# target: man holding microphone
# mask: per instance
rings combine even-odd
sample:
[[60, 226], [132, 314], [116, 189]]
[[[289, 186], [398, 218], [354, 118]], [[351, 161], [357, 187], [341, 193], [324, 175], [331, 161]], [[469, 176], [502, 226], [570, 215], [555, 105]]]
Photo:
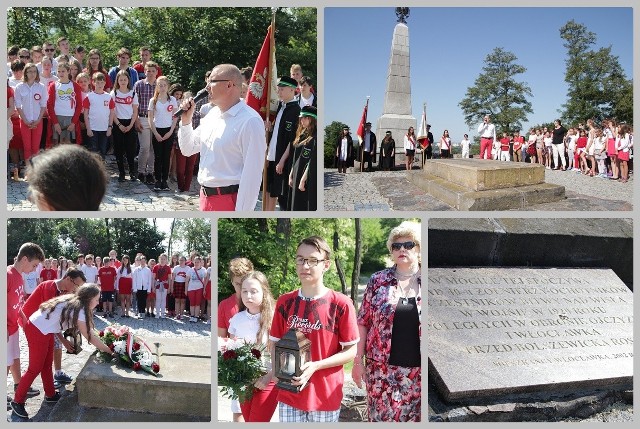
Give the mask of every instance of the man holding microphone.
[[490, 122], [490, 115], [484, 115], [483, 123], [478, 126], [478, 132], [481, 138], [480, 141], [480, 158], [485, 159], [491, 159], [491, 150], [493, 143], [496, 139], [495, 125]]

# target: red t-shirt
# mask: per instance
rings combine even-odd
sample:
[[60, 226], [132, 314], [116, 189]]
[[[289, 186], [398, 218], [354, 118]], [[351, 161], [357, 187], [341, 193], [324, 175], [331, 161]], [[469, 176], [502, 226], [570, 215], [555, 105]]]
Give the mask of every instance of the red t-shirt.
[[166, 290], [168, 288], [168, 280], [170, 275], [172, 271], [171, 267], [168, 265], [164, 265], [156, 264], [153, 268], [152, 272], [155, 276], [156, 281], [167, 282], [164, 286]]
[[[329, 289], [323, 297], [309, 301], [301, 298], [298, 290], [283, 295], [278, 298], [269, 338], [275, 342], [282, 338], [291, 327], [304, 333], [311, 342], [311, 353], [312, 361], [319, 361], [340, 352], [343, 346], [355, 344], [359, 341], [359, 333], [357, 325], [355, 309], [349, 297]], [[279, 401], [304, 411], [334, 411], [340, 408], [344, 378], [342, 365], [315, 371], [307, 385], [299, 394], [279, 389], [278, 396]]]
[[508, 151], [509, 149], [509, 145], [510, 139], [508, 138], [504, 138], [500, 139], [501, 146], [501, 150], [504, 151]]
[[228, 331], [229, 327], [229, 322], [232, 317], [239, 312], [239, 305], [237, 295], [233, 294], [219, 303], [218, 308], [218, 328], [222, 328]]
[[40, 283], [26, 301], [22, 309], [24, 314], [28, 318], [38, 309], [41, 304], [61, 294], [56, 285], [56, 280], [47, 280]]
[[113, 267], [106, 267], [102, 266], [98, 271], [98, 276], [100, 283], [101, 290], [104, 292], [111, 292], [115, 290], [115, 281], [117, 274], [117, 270]]
[[20, 272], [12, 266], [7, 266], [7, 333], [9, 336], [18, 331], [18, 320], [20, 308], [23, 303], [23, 278]]
[[53, 280], [57, 279], [57, 271], [53, 269], [42, 269], [40, 273], [40, 278], [44, 281]]
[[513, 137], [514, 146], [514, 150], [517, 150], [521, 148], [521, 147], [524, 143], [524, 138], [523, 136]]
[[114, 261], [114, 265], [116, 269], [119, 269], [122, 265], [122, 264], [119, 260], [115, 259]]
[[587, 137], [583, 136], [578, 138], [576, 144], [578, 149], [579, 148], [586, 148], [588, 140], [587, 141]]

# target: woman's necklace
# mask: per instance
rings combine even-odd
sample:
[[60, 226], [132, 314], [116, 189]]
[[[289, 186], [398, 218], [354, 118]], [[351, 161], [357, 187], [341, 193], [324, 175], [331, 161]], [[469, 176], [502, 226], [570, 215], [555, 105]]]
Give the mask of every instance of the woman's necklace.
[[417, 272], [410, 275], [406, 275], [404, 279], [408, 278], [409, 281], [406, 287], [400, 287], [398, 282], [397, 288], [400, 292], [401, 296], [400, 296], [399, 300], [403, 305], [407, 305], [410, 298], [409, 296], [413, 287], [413, 286], [416, 281], [416, 277]]

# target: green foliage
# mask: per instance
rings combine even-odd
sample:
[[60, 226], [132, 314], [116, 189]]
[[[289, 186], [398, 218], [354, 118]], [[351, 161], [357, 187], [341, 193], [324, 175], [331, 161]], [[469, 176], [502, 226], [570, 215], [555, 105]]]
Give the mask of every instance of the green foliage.
[[336, 146], [336, 142], [342, 132], [343, 128], [347, 124], [337, 121], [333, 121], [332, 123], [325, 127], [324, 148], [324, 168], [331, 168], [334, 166], [334, 162]]
[[[165, 250], [161, 244], [165, 237], [164, 233], [157, 231], [147, 219], [125, 219], [121, 218], [111, 219], [17, 219], [13, 218], [8, 220], [7, 239], [7, 249], [11, 264], [21, 244], [25, 242], [35, 242], [43, 248], [45, 255], [53, 257], [64, 256], [75, 261], [77, 253], [91, 253], [97, 256], [106, 256], [111, 249], [116, 249], [120, 258], [124, 253], [134, 257], [137, 252], [141, 252], [154, 258]], [[207, 244], [211, 242], [208, 236]]]
[[611, 54], [611, 46], [595, 50], [591, 48], [596, 42], [596, 35], [583, 25], [571, 20], [560, 28], [560, 35], [564, 42], [563, 46], [567, 49], [565, 80], [568, 84], [567, 101], [563, 106], [562, 117], [566, 123], [582, 123], [591, 118], [598, 122], [606, 118], [612, 117], [622, 122], [633, 123], [632, 86], [632, 80], [628, 80], [620, 64], [617, 56]]
[[[186, 88], [196, 91], [202, 88], [205, 73], [219, 63], [231, 63], [242, 67], [254, 65], [271, 20], [271, 8], [250, 7], [246, 8], [225, 7], [119, 8], [94, 7], [90, 8], [8, 8], [8, 44], [30, 47], [35, 44], [41, 44], [44, 39], [55, 40], [63, 34], [69, 38], [72, 46], [81, 44], [87, 48], [96, 48], [101, 51], [104, 66], [108, 69], [117, 64], [116, 53], [120, 47], [128, 47], [133, 53], [132, 64], [138, 57], [138, 51], [141, 46], [149, 46], [152, 50], [154, 60], [160, 64], [164, 73], [171, 82], [181, 82]], [[317, 8], [279, 8], [276, 14], [276, 57], [279, 73], [288, 75], [290, 64], [297, 63], [301, 65], [305, 74], [315, 79], [317, 67]]]
[[497, 133], [507, 132], [511, 133], [522, 128], [522, 122], [527, 120], [527, 114], [534, 113], [528, 98], [532, 96], [531, 90], [526, 82], [518, 82], [515, 77], [526, 72], [526, 68], [514, 62], [518, 59], [516, 55], [501, 48], [495, 48], [486, 58], [482, 73], [478, 77], [472, 87], [467, 88], [466, 96], [459, 104], [465, 116], [465, 123], [470, 127], [481, 122], [485, 114], [490, 114], [495, 125]]
[[[346, 276], [350, 278], [353, 267], [355, 240], [355, 222], [351, 219], [233, 219], [219, 219], [218, 224], [218, 247], [219, 299], [223, 299], [233, 293], [228, 271], [228, 263], [232, 258], [240, 256], [246, 257], [252, 261], [256, 270], [262, 271], [269, 280], [271, 291], [276, 298], [282, 294], [297, 289], [299, 285], [294, 262], [295, 253], [300, 240], [311, 235], [318, 235], [324, 238], [332, 249], [332, 268], [325, 274], [324, 285], [337, 291], [342, 289], [335, 267], [335, 257], [339, 259]], [[399, 224], [404, 219], [362, 219], [363, 255], [362, 270], [370, 274], [389, 265], [387, 258], [389, 253], [386, 247], [386, 240], [391, 229]], [[339, 247], [336, 252], [333, 241], [334, 233], [339, 238]]]
[[[201, 256], [208, 256], [211, 252], [211, 226], [208, 220], [200, 218], [185, 219], [176, 219], [174, 231], [174, 237], [182, 241], [185, 245], [187, 252], [196, 251]], [[185, 254], [184, 256], [189, 256]]]

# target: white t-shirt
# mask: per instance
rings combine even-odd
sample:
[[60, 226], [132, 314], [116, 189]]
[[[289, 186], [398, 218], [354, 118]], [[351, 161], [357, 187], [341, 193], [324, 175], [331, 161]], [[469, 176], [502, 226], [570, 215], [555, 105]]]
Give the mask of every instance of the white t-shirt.
[[90, 266], [85, 264], [81, 269], [85, 276], [87, 282], [90, 283], [96, 283], [97, 281], [98, 270], [96, 266], [94, 265]]
[[207, 274], [207, 270], [201, 267], [197, 272], [196, 276], [196, 269], [192, 267], [191, 272], [190, 281], [188, 287], [188, 291], [198, 290], [203, 289], [206, 283], [205, 278]]
[[66, 83], [56, 82], [55, 84], [55, 96], [56, 98], [54, 106], [54, 111], [57, 116], [64, 116], [71, 117], [75, 114], [76, 98], [75, 89], [73, 83], [70, 81]]
[[128, 92], [124, 93], [120, 91], [116, 92], [114, 89], [111, 93], [111, 97], [114, 101], [116, 118], [121, 119], [131, 119], [133, 115], [133, 105], [139, 105], [138, 98], [137, 94], [132, 90]]
[[[259, 330], [261, 314], [250, 314], [246, 309], [234, 315], [229, 322], [229, 334], [237, 338], [243, 339], [251, 343], [255, 343], [257, 334]], [[267, 344], [269, 338], [267, 333], [263, 336], [261, 343], [265, 345]], [[263, 358], [262, 360], [268, 370], [271, 370], [271, 362], [266, 360]]]
[[[68, 302], [62, 302], [57, 304], [51, 313], [48, 313], [48, 310], [43, 311], [39, 309], [32, 314], [29, 319], [33, 325], [37, 327], [43, 334], [51, 334], [60, 333], [71, 327], [69, 321], [65, 322], [61, 327], [60, 322], [61, 314], [67, 303]], [[78, 322], [85, 322], [86, 320], [84, 309], [80, 309], [78, 316]], [[49, 317], [46, 319], [47, 313]]]
[[467, 151], [469, 150], [470, 142], [470, 140], [468, 139], [463, 139], [461, 142], [461, 144], [462, 150]]
[[115, 104], [109, 93], [105, 92], [98, 94], [94, 92], [90, 92], [84, 100], [83, 105], [85, 109], [89, 109], [89, 126], [92, 131], [107, 131], [109, 123], [110, 110], [114, 108]]
[[187, 278], [191, 278], [191, 271], [192, 271], [191, 267], [187, 266], [182, 267], [178, 265], [173, 268], [173, 273], [175, 277], [175, 282], [182, 283], [186, 282]]
[[159, 100], [155, 103], [151, 99], [148, 110], [153, 111], [154, 117], [154, 124], [156, 128], [170, 128], [172, 124], [173, 117], [173, 113], [177, 110], [178, 106], [176, 99], [171, 95], [168, 101], [163, 102]]
[[35, 270], [29, 273], [22, 273], [24, 288], [24, 293], [29, 294], [33, 293], [38, 284], [39, 272]]

